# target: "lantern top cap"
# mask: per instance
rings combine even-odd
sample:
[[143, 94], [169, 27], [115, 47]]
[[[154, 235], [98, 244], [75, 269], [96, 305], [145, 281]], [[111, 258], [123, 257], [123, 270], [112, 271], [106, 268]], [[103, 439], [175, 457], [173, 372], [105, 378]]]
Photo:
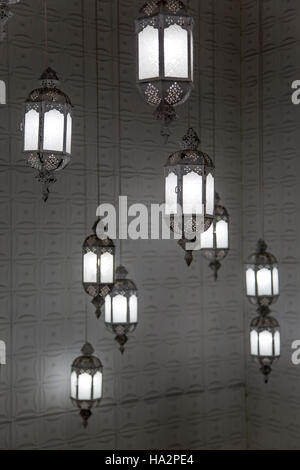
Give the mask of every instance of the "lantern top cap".
[[179, 15], [187, 13], [187, 9], [183, 2], [179, 0], [148, 0], [143, 6], [140, 11], [142, 15], [150, 17], [151, 16], [159, 13], [163, 13], [171, 15]]
[[48, 67], [42, 74], [40, 78], [40, 88], [34, 89], [29, 95], [26, 101], [27, 105], [28, 104], [40, 102], [45, 102], [50, 103], [54, 105], [68, 105], [72, 108], [72, 104], [70, 98], [63, 92], [58, 88], [60, 84], [58, 77], [56, 73], [52, 68]]
[[91, 371], [102, 370], [102, 364], [99, 358], [93, 356], [94, 350], [93, 346], [90, 343], [86, 342], [83, 346], [81, 350], [81, 351], [83, 355], [75, 359], [72, 365], [72, 368], [82, 372], [90, 370]]
[[257, 251], [249, 256], [247, 264], [254, 264], [263, 267], [264, 265], [269, 266], [276, 265], [277, 261], [276, 257], [272, 254], [266, 251], [268, 247], [264, 240], [260, 239], [257, 244]]
[[41, 83], [42, 81], [42, 86], [44, 86], [43, 82], [49, 82], [56, 83], [58, 86], [59, 82], [59, 79], [57, 73], [50, 67], [49, 67], [45, 69], [40, 78]]
[[228, 218], [229, 216], [229, 214], [226, 208], [222, 205], [221, 204], [221, 199], [218, 193], [216, 191], [215, 196], [215, 217], [221, 217]]
[[119, 279], [126, 279], [126, 278], [128, 274], [128, 272], [125, 267], [121, 265], [122, 266], [119, 266], [116, 270], [116, 278]]
[[187, 132], [183, 137], [180, 146], [181, 146], [181, 150], [174, 153], [169, 157], [167, 162], [166, 167], [180, 165], [187, 165], [204, 166], [213, 171], [215, 167], [211, 158], [206, 153], [202, 152], [199, 148], [200, 140], [197, 134], [193, 128], [189, 128]]
[[280, 327], [280, 325], [278, 321], [273, 317], [269, 315], [259, 315], [252, 320], [250, 328], [261, 329], [275, 329]]

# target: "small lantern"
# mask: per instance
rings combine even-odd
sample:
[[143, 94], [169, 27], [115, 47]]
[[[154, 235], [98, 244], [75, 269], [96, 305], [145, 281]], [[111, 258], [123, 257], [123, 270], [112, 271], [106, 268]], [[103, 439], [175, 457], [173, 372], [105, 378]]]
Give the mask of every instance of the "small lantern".
[[128, 340], [127, 334], [136, 330], [138, 319], [138, 297], [136, 285], [130, 280], [126, 279], [128, 272], [123, 266], [119, 266], [116, 271], [116, 280], [113, 289], [105, 298], [105, 324], [108, 330], [117, 336], [115, 338], [119, 344], [121, 353], [124, 354], [124, 347]]
[[[213, 221], [214, 213], [215, 194], [214, 185], [214, 165], [210, 157], [198, 149], [200, 141], [195, 131], [191, 127], [182, 140], [181, 149], [170, 156], [165, 167], [165, 215], [171, 218], [171, 230], [181, 235], [184, 241], [188, 240], [192, 241], [195, 237], [197, 231], [203, 232], [209, 229]], [[178, 213], [181, 207], [181, 214]]]
[[103, 368], [101, 362], [97, 357], [93, 356], [94, 350], [91, 344], [86, 343], [81, 350], [83, 355], [75, 359], [72, 365], [71, 372], [71, 402], [80, 409], [80, 414], [83, 420], [83, 426], [87, 428], [88, 420], [92, 414], [91, 409], [99, 406], [102, 396], [102, 374]]
[[261, 314], [252, 321], [250, 329], [250, 346], [251, 356], [260, 364], [262, 373], [264, 374], [266, 384], [268, 381], [268, 377], [272, 370], [271, 365], [280, 358], [280, 327], [278, 321], [269, 315], [270, 312], [268, 308], [264, 308], [264, 313]]
[[20, 0], [0, 0], [0, 40], [1, 42], [5, 40], [6, 36], [6, 34], [5, 27], [8, 21], [13, 15], [13, 14], [10, 9], [10, 5], [16, 4], [20, 2]]
[[157, 119], [163, 119], [166, 127], [162, 130], [162, 135], [169, 136], [168, 124], [177, 118], [174, 107], [185, 102], [190, 95], [193, 85], [193, 33], [194, 19], [188, 16], [186, 6], [180, 0], [148, 0], [141, 10], [141, 16], [136, 22], [137, 50], [137, 85], [143, 97], [148, 104], [157, 107], [156, 115]]
[[246, 294], [250, 302], [255, 305], [267, 306], [277, 301], [279, 294], [279, 272], [276, 258], [271, 254], [267, 252], [267, 245], [263, 240], [259, 240], [256, 253], [252, 254], [249, 258], [246, 264]]
[[49, 193], [49, 186], [56, 181], [54, 174], [63, 169], [69, 164], [71, 156], [72, 126], [72, 105], [70, 99], [66, 94], [59, 90], [59, 80], [55, 71], [48, 67], [43, 73], [40, 80], [40, 88], [33, 90], [28, 97], [25, 103], [25, 114], [23, 126], [24, 132], [24, 153], [27, 163], [33, 168], [38, 171], [38, 178], [43, 186], [43, 198], [45, 202], [48, 199]]
[[96, 231], [99, 221], [97, 220], [92, 229], [94, 233], [88, 237], [84, 242], [82, 250], [83, 256], [83, 285], [86, 293], [93, 297], [92, 303], [96, 308], [96, 315], [99, 319], [101, 315], [101, 308], [104, 304], [105, 298], [111, 290], [114, 284], [115, 256], [115, 245], [111, 239], [103, 235], [103, 239], [98, 237]]
[[218, 277], [218, 272], [221, 266], [221, 261], [225, 259], [229, 251], [229, 215], [227, 210], [224, 206], [220, 205], [220, 197], [216, 192], [215, 197], [215, 211], [213, 223], [207, 231], [201, 234], [201, 249], [204, 255], [210, 262], [209, 267], [213, 270], [215, 281]]

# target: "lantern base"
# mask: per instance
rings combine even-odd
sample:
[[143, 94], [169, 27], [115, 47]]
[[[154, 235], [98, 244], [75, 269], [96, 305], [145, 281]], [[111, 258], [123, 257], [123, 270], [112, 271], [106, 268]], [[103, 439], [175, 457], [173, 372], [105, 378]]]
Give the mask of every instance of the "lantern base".
[[95, 314], [98, 320], [101, 316], [102, 312], [102, 310], [101, 310], [105, 302], [105, 301], [102, 295], [97, 295], [92, 301], [92, 303], [96, 309]]
[[213, 271], [214, 276], [214, 280], [217, 281], [218, 279], [218, 273], [221, 267], [221, 263], [219, 261], [215, 260], [209, 264], [210, 269], [214, 270]]
[[83, 427], [86, 428], [87, 428], [88, 424], [88, 421], [92, 414], [91, 410], [89, 409], [81, 409], [80, 414], [83, 420]]
[[161, 136], [165, 138], [165, 143], [168, 143], [168, 140], [171, 134], [169, 127], [172, 123], [174, 121], [178, 119], [178, 116], [173, 106], [166, 103], [166, 102], [162, 101], [154, 113], [154, 117], [155, 116], [157, 120], [163, 120], [163, 125], [161, 131]]
[[269, 381], [269, 376], [272, 371], [272, 369], [270, 365], [262, 364], [260, 371], [264, 376], [264, 381], [266, 385]]
[[50, 192], [50, 191], [49, 187], [57, 181], [56, 179], [51, 172], [43, 171], [37, 175], [38, 182], [39, 181], [42, 185], [42, 197], [45, 203], [48, 200]]

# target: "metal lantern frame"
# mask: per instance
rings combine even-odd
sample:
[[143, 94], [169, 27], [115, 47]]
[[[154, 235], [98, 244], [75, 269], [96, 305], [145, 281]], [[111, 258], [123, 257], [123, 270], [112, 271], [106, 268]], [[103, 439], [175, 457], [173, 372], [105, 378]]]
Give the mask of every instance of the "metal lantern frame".
[[[219, 194], [215, 192], [215, 207], [213, 223], [213, 248], [201, 248], [201, 250], [206, 259], [210, 261], [209, 267], [213, 270], [215, 280], [219, 279], [218, 278], [218, 272], [221, 267], [221, 263], [227, 256], [230, 250], [230, 238], [229, 234], [230, 220], [229, 214], [227, 210], [224, 206], [220, 204], [221, 200]], [[217, 248], [217, 224], [221, 221], [225, 221], [228, 225], [228, 248]]]
[[[106, 295], [110, 293], [114, 285], [115, 279], [115, 246], [113, 241], [109, 237], [103, 238], [99, 238], [96, 231], [99, 220], [96, 221], [92, 229], [93, 230], [93, 234], [87, 237], [84, 242], [82, 248], [82, 280], [83, 286], [87, 294], [93, 297], [92, 303], [96, 309], [95, 313], [98, 319], [101, 317], [101, 309], [104, 304]], [[89, 251], [97, 255], [97, 282], [84, 282], [84, 257]], [[109, 283], [101, 283], [101, 256], [106, 253], [113, 255], [113, 282]]]
[[[275, 335], [278, 331], [280, 335], [280, 327], [279, 323], [276, 319], [269, 315], [270, 311], [268, 307], [260, 310], [260, 315], [253, 319], [250, 326], [250, 338], [253, 331], [256, 331], [258, 335], [257, 340], [258, 353], [253, 355], [250, 345], [251, 356], [261, 367], [260, 369], [265, 378], [265, 382], [268, 383], [269, 376], [272, 370], [272, 365], [279, 360], [280, 356], [280, 346], [279, 347], [279, 353], [276, 355], [275, 340]], [[260, 347], [259, 334], [265, 331], [269, 331], [272, 335], [272, 355], [264, 355], [260, 353]]]
[[14, 15], [13, 14], [10, 9], [10, 5], [12, 5], [16, 4], [20, 2], [20, 0], [0, 0], [0, 41], [2, 42], [6, 38], [6, 34], [5, 27], [10, 18]]
[[[26, 99], [23, 125], [24, 133], [24, 147], [23, 152], [28, 165], [38, 171], [38, 180], [43, 184], [43, 198], [45, 202], [49, 198], [49, 186], [56, 182], [55, 173], [65, 168], [69, 163], [71, 159], [72, 131], [72, 111], [73, 107], [69, 97], [59, 89], [60, 83], [56, 72], [49, 67], [43, 73], [40, 78], [40, 87], [32, 91]], [[45, 114], [52, 110], [56, 110], [64, 116], [63, 147], [61, 151], [48, 149], [44, 149], [44, 132]], [[38, 149], [25, 149], [26, 127], [26, 114], [32, 110], [39, 112], [38, 137]]]
[[[193, 172], [202, 177], [202, 215], [190, 214], [182, 214], [182, 219], [181, 223], [179, 222], [182, 239], [179, 243], [185, 245], [188, 241], [186, 234], [186, 230], [188, 230], [192, 242], [192, 234], [199, 229], [197, 222], [198, 218], [203, 216], [204, 224], [202, 231], [207, 231], [213, 222], [214, 216], [213, 210], [210, 215], [207, 211], [207, 177], [211, 175], [215, 182], [215, 167], [211, 158], [205, 153], [198, 149], [200, 142], [197, 134], [193, 128], [189, 128], [181, 143], [181, 149], [170, 156], [164, 168], [165, 184], [168, 176], [173, 173], [177, 178], [177, 186], [175, 190], [177, 195], [177, 205], [183, 209], [183, 177]], [[170, 214], [171, 230], [177, 232], [176, 221], [176, 214]], [[214, 199], [215, 191], [213, 195], [212, 207], [214, 207]]]
[[[136, 296], [138, 302], [138, 292], [137, 288], [135, 284], [132, 280], [127, 279], [128, 272], [124, 266], [119, 266], [116, 271], [116, 278], [115, 283], [112, 290], [108, 295], [110, 298], [110, 312], [111, 320], [109, 323], [105, 317], [105, 325], [107, 329], [111, 332], [116, 335], [115, 339], [119, 344], [121, 353], [123, 354], [125, 349], [124, 347], [128, 340], [128, 334], [133, 332], [137, 329], [138, 321], [134, 322], [131, 321], [130, 298], [134, 295]], [[113, 308], [113, 299], [119, 295], [125, 297], [127, 301], [127, 320], [125, 323], [117, 322], [115, 324], [113, 316], [114, 315]]]
[[100, 398], [92, 398], [89, 400], [83, 400], [78, 398], [79, 386], [78, 388], [79, 376], [86, 373], [92, 377], [91, 392], [91, 397], [93, 397], [94, 389], [93, 390], [94, 382], [94, 377], [96, 373], [100, 372], [103, 378], [103, 367], [100, 359], [93, 355], [94, 349], [90, 343], [85, 343], [81, 350], [82, 355], [76, 358], [73, 363], [71, 367], [71, 376], [75, 372], [77, 377], [76, 390], [76, 397], [71, 396], [71, 400], [74, 405], [81, 410], [80, 415], [82, 418], [84, 427], [87, 427], [88, 420], [92, 414], [91, 409], [99, 406], [102, 399], [102, 392]]
[[[136, 75], [137, 85], [142, 96], [148, 104], [157, 107], [155, 114], [157, 119], [163, 119], [166, 127], [177, 117], [174, 107], [184, 103], [189, 97], [193, 87], [193, 31], [194, 21], [192, 17], [188, 15], [186, 6], [180, 0], [149, 0], [140, 10], [141, 16], [135, 21], [136, 27], [137, 72]], [[188, 32], [187, 56], [188, 64], [188, 73], [186, 78], [165, 76], [165, 69], [164, 32], [170, 25], [178, 25]], [[158, 76], [141, 79], [139, 77], [139, 35], [148, 25], [158, 29], [158, 35], [159, 51], [158, 55], [159, 63], [159, 71]], [[168, 131], [162, 131], [162, 135], [168, 135]]]
[[[264, 240], [260, 239], [257, 244], [257, 251], [250, 256], [245, 265], [246, 275], [249, 269], [253, 270], [255, 274], [255, 295], [248, 295], [247, 286], [246, 287], [246, 295], [249, 300], [251, 304], [261, 306], [268, 306], [277, 301], [279, 297], [280, 293], [279, 278], [278, 263], [276, 257], [267, 251], [267, 246]], [[267, 269], [271, 271], [271, 287], [272, 295], [258, 295], [258, 284], [257, 273], [262, 269]], [[278, 274], [278, 293], [275, 293], [274, 284], [274, 280], [273, 271], [276, 267]]]

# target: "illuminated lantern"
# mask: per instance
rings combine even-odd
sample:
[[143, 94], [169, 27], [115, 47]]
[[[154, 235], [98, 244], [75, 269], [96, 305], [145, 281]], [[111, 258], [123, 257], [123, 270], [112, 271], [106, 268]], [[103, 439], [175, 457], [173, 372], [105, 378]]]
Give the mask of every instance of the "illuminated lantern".
[[55, 71], [48, 67], [42, 75], [40, 81], [40, 88], [33, 90], [29, 95], [25, 103], [25, 113], [23, 126], [24, 132], [24, 153], [27, 164], [38, 171], [38, 180], [42, 183], [43, 189], [43, 198], [45, 202], [49, 196], [49, 186], [56, 181], [55, 174], [66, 167], [69, 163], [71, 158], [72, 130], [72, 105], [68, 96], [59, 89], [59, 80]]
[[204, 255], [210, 262], [209, 266], [214, 272], [215, 281], [218, 277], [218, 272], [221, 266], [221, 261], [225, 259], [229, 251], [229, 215], [227, 209], [220, 204], [220, 197], [216, 192], [215, 199], [215, 210], [213, 223], [207, 231], [201, 234], [201, 249]]
[[170, 218], [171, 230], [180, 235], [183, 239], [178, 243], [185, 249], [186, 241], [193, 241], [196, 236], [196, 232], [201, 233], [209, 229], [213, 221], [215, 200], [214, 177], [215, 167], [210, 157], [198, 149], [200, 142], [196, 133], [191, 127], [183, 138], [181, 144], [181, 149], [170, 156], [165, 167], [165, 215]]
[[123, 266], [119, 266], [116, 271], [116, 280], [113, 288], [109, 294], [105, 297], [105, 324], [108, 330], [117, 336], [115, 338], [119, 344], [121, 353], [124, 354], [124, 347], [128, 340], [128, 334], [136, 330], [138, 322], [138, 297], [136, 285], [132, 281], [127, 279], [128, 272]]
[[99, 238], [96, 232], [97, 226], [99, 221], [97, 220], [93, 227], [93, 234], [85, 239], [82, 250], [83, 262], [82, 261], [83, 269], [83, 285], [86, 292], [93, 298], [92, 302], [96, 309], [96, 315], [99, 319], [101, 315], [101, 308], [104, 304], [105, 298], [111, 290], [114, 284], [115, 274], [115, 246], [112, 240], [107, 237]]
[[189, 98], [193, 85], [193, 29], [194, 21], [187, 13], [185, 5], [180, 0], [148, 0], [141, 9], [141, 16], [136, 22], [137, 50], [137, 85], [143, 97], [148, 104], [156, 107], [156, 118], [164, 120], [165, 125], [161, 135], [169, 136], [168, 124], [177, 118], [174, 107], [183, 103]]
[[279, 324], [275, 318], [269, 316], [270, 311], [267, 306], [261, 313], [261, 314], [252, 321], [250, 329], [250, 346], [251, 356], [260, 364], [262, 373], [264, 374], [266, 384], [268, 381], [268, 377], [272, 370], [272, 364], [280, 358], [280, 328]]
[[279, 294], [279, 273], [277, 260], [271, 253], [267, 252], [267, 245], [263, 240], [259, 240], [257, 246], [257, 251], [251, 255], [246, 263], [246, 294], [250, 302], [255, 305], [267, 306], [277, 301]]
[[91, 409], [99, 406], [102, 396], [102, 378], [103, 368], [101, 362], [97, 357], [93, 356], [94, 350], [91, 344], [87, 343], [82, 347], [82, 355], [74, 360], [71, 369], [71, 402], [80, 409], [80, 414], [83, 420], [84, 427], [88, 425], [88, 420], [92, 414]]

